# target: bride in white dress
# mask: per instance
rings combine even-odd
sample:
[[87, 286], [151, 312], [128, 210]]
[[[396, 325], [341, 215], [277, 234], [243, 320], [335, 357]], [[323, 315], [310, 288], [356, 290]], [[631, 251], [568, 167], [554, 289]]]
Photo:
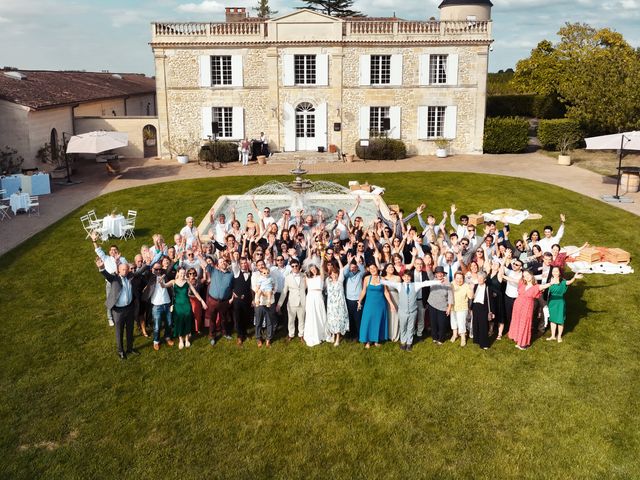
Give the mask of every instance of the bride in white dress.
[[309, 264], [307, 275], [307, 288], [305, 312], [305, 323], [303, 336], [304, 340], [308, 346], [314, 346], [319, 344], [327, 338], [326, 326], [327, 322], [325, 306], [323, 296], [324, 276], [322, 270], [322, 266], [318, 267], [315, 263]]

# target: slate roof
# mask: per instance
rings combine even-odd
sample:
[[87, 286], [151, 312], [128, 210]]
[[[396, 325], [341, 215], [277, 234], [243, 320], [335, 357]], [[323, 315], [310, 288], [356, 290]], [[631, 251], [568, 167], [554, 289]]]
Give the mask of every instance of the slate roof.
[[[67, 105], [133, 95], [154, 94], [156, 89], [155, 84], [155, 79], [139, 74], [121, 73], [123, 74], [70, 71], [12, 70], [2, 69], [0, 73], [0, 99], [35, 109], [43, 109]], [[22, 75], [23, 79], [13, 78], [18, 73]]]

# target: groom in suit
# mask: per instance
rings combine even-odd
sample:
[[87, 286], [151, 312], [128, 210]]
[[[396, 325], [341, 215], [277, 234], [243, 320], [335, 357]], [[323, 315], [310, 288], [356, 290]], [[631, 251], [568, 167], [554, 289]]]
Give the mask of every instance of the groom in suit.
[[[115, 327], [117, 351], [118, 355], [122, 360], [126, 359], [127, 354], [139, 354], [133, 347], [134, 340], [133, 336], [134, 314], [134, 296], [136, 292], [132, 280], [136, 277], [142, 275], [148, 268], [148, 266], [143, 267], [134, 274], [130, 272], [129, 264], [125, 263], [118, 264], [117, 270], [117, 274], [109, 273], [105, 268], [105, 262], [100, 258], [96, 258], [96, 264], [100, 272], [105, 278], [110, 285], [109, 293], [107, 297], [106, 304], [107, 309], [111, 311]], [[123, 335], [126, 328], [127, 344], [126, 354], [123, 348]]]
[[303, 337], [305, 321], [306, 283], [306, 279], [300, 270], [300, 262], [295, 259], [290, 262], [291, 272], [285, 278], [283, 289], [276, 307], [278, 313], [285, 301], [288, 297], [287, 305], [288, 319], [288, 333], [287, 342], [295, 337], [295, 322], [297, 316], [298, 322], [298, 335], [301, 341], [303, 341]]

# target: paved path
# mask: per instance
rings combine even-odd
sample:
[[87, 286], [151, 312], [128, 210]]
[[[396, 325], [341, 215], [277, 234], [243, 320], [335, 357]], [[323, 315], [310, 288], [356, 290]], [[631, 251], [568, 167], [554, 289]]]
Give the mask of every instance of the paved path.
[[[102, 194], [145, 184], [166, 182], [184, 179], [242, 175], [269, 175], [288, 174], [293, 165], [274, 164], [267, 167], [254, 164], [247, 167], [234, 163], [215, 170], [207, 169], [194, 163], [182, 166], [173, 160], [147, 159], [132, 159], [122, 161], [124, 173], [117, 177], [107, 176], [104, 164], [98, 164], [83, 160], [78, 174], [72, 178], [83, 182], [70, 186], [62, 186], [52, 181], [52, 194], [40, 197], [40, 217], [20, 214], [16, 217], [0, 223], [0, 256], [85, 203]], [[513, 155], [488, 155], [476, 156], [458, 155], [443, 159], [432, 157], [417, 157], [396, 161], [373, 161], [348, 163], [312, 164], [303, 167], [313, 174], [354, 172], [354, 179], [360, 178], [355, 174], [366, 173], [420, 171], [445, 171], [487, 173], [525, 178], [552, 184], [598, 199], [602, 195], [615, 193], [615, 184], [592, 172], [575, 166], [565, 167], [557, 165], [554, 159], [538, 153]], [[622, 204], [611, 204], [640, 216], [640, 193], [627, 194], [634, 199], [634, 203]]]

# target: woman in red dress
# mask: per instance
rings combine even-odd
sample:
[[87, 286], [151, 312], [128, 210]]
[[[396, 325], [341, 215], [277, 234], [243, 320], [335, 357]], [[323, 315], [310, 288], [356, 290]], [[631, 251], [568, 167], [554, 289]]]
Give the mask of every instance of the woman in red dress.
[[511, 325], [507, 336], [516, 342], [516, 348], [523, 350], [527, 349], [530, 345], [531, 341], [532, 322], [535, 300], [540, 296], [542, 291], [552, 284], [540, 285], [537, 284], [531, 271], [527, 270], [523, 272], [522, 281], [515, 280], [505, 277], [505, 279], [514, 283], [518, 283], [518, 296], [514, 302]]

